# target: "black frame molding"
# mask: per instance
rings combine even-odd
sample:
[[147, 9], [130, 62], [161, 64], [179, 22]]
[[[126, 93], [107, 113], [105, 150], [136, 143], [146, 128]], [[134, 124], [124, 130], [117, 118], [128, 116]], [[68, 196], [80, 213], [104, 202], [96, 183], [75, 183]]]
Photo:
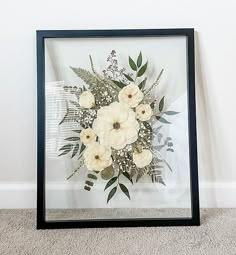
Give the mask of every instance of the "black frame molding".
[[[43, 30], [37, 31], [37, 229], [79, 228], [127, 227], [148, 226], [195, 226], [200, 225], [199, 198], [198, 175], [197, 152], [196, 116], [195, 89], [195, 75], [194, 52], [194, 29], [189, 28], [183, 29], [140, 29], [118, 30]], [[189, 128], [190, 170], [191, 194], [191, 200], [192, 218], [147, 218], [125, 219], [102, 219], [80, 220], [74, 220], [46, 221], [45, 214], [45, 56], [44, 39], [49, 38], [83, 38], [106, 37], [152, 37], [155, 36], [159, 37], [164, 36], [186, 36], [187, 40], [188, 76], [188, 102]]]

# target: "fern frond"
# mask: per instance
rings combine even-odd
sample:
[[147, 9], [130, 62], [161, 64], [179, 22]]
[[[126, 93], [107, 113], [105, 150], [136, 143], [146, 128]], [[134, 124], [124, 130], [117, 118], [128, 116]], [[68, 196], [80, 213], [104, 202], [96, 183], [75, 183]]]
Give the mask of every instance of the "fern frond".
[[81, 79], [88, 85], [90, 86], [88, 87], [93, 87], [97, 85], [98, 81], [97, 78], [88, 71], [84, 69], [80, 68], [70, 67], [77, 76]]

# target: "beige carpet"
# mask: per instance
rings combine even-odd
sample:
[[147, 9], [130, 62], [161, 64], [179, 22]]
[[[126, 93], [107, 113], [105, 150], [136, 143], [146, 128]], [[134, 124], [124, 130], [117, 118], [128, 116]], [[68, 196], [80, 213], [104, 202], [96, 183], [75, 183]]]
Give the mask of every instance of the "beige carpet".
[[201, 227], [171, 227], [132, 228], [86, 229], [62, 230], [35, 230], [35, 210], [0, 210], [0, 255], [12, 255], [16, 254], [29, 255], [62, 255], [72, 254], [91, 255], [108, 255], [116, 254], [125, 255], [134, 255], [138, 254], [145, 255], [178, 255], [190, 255], [194, 254], [215, 255], [219, 254], [226, 255], [236, 255], [236, 209], [205, 209], [201, 211]]

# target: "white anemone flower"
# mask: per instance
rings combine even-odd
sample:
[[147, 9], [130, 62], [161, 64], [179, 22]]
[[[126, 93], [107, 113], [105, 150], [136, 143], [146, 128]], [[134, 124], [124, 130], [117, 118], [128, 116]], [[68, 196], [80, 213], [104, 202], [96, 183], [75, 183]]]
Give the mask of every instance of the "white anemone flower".
[[123, 88], [122, 89], [119, 93], [118, 98], [119, 98], [119, 102], [127, 104], [128, 106], [132, 108], [137, 106], [142, 100], [144, 96], [142, 92], [140, 90], [138, 86], [133, 83], [128, 85]]
[[149, 104], [141, 104], [137, 106], [136, 109], [136, 115], [137, 119], [139, 119], [141, 121], [146, 121], [150, 119], [153, 114], [152, 108], [151, 108]]
[[127, 144], [131, 144], [135, 142], [138, 137], [139, 125], [136, 119], [134, 111], [127, 105], [116, 102], [112, 102], [109, 106], [105, 106], [99, 109], [97, 113], [97, 117], [93, 123], [93, 129], [99, 138], [101, 143], [107, 146], [109, 146], [117, 150], [123, 149]]
[[142, 168], [150, 164], [152, 160], [153, 156], [150, 150], [146, 149], [144, 149], [140, 152], [134, 152], [133, 157], [133, 161], [138, 168]]
[[111, 151], [111, 149], [106, 147], [103, 145], [96, 142], [94, 143], [93, 143], [87, 147], [83, 155], [84, 157], [84, 162], [88, 170], [95, 171], [101, 171], [106, 168], [112, 164]]
[[84, 91], [79, 97], [79, 104], [81, 107], [89, 109], [95, 106], [95, 98], [93, 94], [89, 91]]
[[83, 129], [80, 134], [81, 141], [82, 141], [84, 145], [87, 145], [92, 143], [95, 142], [96, 138], [96, 135], [92, 128], [86, 128], [88, 129]]

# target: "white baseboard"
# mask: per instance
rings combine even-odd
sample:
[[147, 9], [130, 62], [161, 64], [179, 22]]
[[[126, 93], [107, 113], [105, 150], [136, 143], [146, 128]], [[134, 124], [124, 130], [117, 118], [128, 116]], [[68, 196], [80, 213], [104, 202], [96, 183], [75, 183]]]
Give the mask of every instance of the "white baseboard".
[[[201, 208], [236, 208], [236, 182], [231, 182], [227, 183], [200, 183], [200, 204]], [[0, 183], [0, 208], [4, 209], [15, 208], [36, 208], [36, 185], [33, 183]], [[64, 184], [52, 184], [49, 188], [52, 196], [57, 195], [59, 191], [65, 193], [70, 192], [70, 188], [69, 188]]]

